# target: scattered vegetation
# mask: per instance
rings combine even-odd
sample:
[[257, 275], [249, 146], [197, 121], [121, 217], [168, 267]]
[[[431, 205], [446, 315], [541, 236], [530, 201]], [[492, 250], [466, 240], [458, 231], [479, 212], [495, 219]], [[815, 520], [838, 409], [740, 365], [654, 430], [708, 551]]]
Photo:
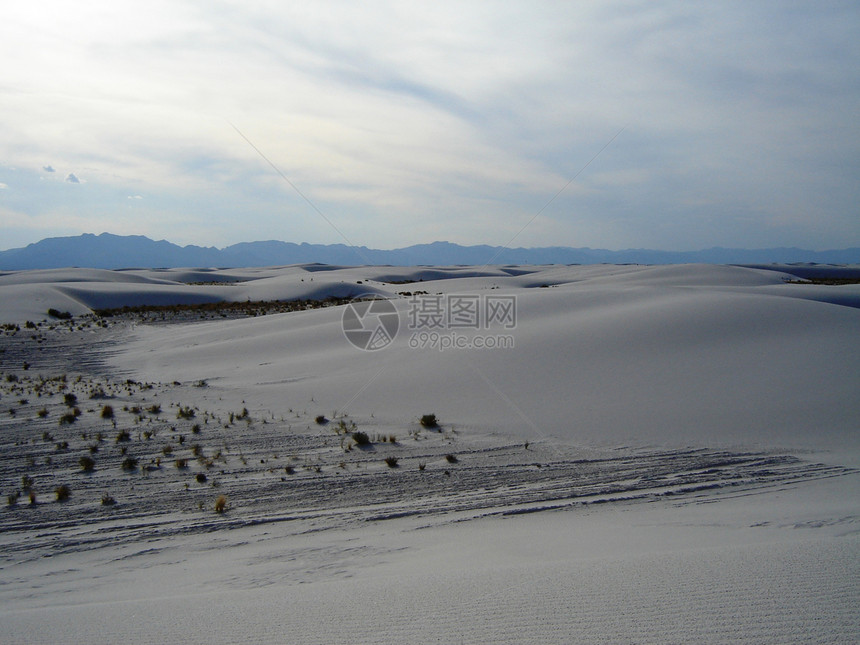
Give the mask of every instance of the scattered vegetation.
[[188, 407], [180, 407], [177, 413], [177, 419], [191, 419], [195, 417], [195, 412], [192, 408]]
[[95, 461], [92, 457], [88, 456], [82, 456], [79, 461], [81, 468], [84, 472], [93, 472], [95, 468]]
[[437, 418], [435, 414], [426, 414], [421, 417], [420, 421], [420, 425], [423, 427], [433, 429], [438, 427], [438, 422]]
[[69, 320], [72, 318], [72, 314], [67, 311], [60, 311], [54, 308], [49, 308], [47, 313], [50, 317], [55, 318], [61, 320]]
[[356, 445], [361, 446], [367, 446], [371, 445], [371, 441], [369, 436], [365, 432], [361, 431], [352, 432], [351, 436]]
[[63, 484], [55, 488], [56, 501], [60, 502], [65, 501], [69, 499], [71, 495], [71, 490], [68, 485]]

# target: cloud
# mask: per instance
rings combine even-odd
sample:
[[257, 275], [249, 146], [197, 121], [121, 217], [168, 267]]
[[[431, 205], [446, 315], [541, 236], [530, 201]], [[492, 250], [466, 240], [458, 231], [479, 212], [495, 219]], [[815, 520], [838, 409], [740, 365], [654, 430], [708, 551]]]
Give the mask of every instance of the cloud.
[[8, 185], [4, 183], [0, 183], [0, 190], [7, 189], [8, 187]]
[[[11, 19], [0, 22], [0, 56], [5, 61], [0, 119], [9, 135], [0, 139], [0, 158], [12, 165], [54, 172], [44, 159], [85, 172], [87, 191], [60, 191], [46, 199], [44, 186], [29, 189], [29, 204], [19, 208], [48, 216], [62, 206], [115, 214], [96, 230], [119, 228], [117, 205], [137, 218], [145, 203], [188, 229], [205, 220], [200, 242], [225, 245], [255, 235], [333, 242], [341, 240], [228, 123], [227, 118], [354, 242], [380, 248], [443, 239], [464, 243], [504, 243], [576, 176], [518, 239], [533, 245], [562, 244], [616, 248], [650, 246], [683, 250], [713, 246], [860, 246], [860, 220], [852, 216], [860, 199], [860, 134], [853, 109], [860, 101], [860, 50], [853, 28], [860, 20], [857, 3], [785, 4], [776, 0], [745, 3], [559, 2], [536, 0], [495, 3], [361, 3], [259, 3], [221, 0], [213, 5], [155, 2], [145, 16], [122, 8], [93, 11], [92, 3], [57, 5], [48, 13], [37, 3], [16, 3]], [[629, 127], [586, 169], [588, 162], [624, 124]], [[0, 176], [23, 194], [22, 183]]]
[[80, 182], [79, 178], [73, 173], [69, 173], [66, 178], [65, 181], [70, 183], [79, 184]]

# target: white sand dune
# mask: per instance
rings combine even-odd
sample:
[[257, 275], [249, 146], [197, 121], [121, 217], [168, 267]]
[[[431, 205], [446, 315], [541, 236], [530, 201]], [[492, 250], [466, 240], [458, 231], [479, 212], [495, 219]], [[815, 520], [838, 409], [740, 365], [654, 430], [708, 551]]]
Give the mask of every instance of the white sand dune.
[[[715, 266], [335, 267], [308, 265], [255, 269], [16, 273], [0, 276], [0, 321], [40, 320], [49, 306], [79, 314], [99, 306], [315, 298], [375, 293], [391, 297], [400, 315], [400, 330], [390, 346], [369, 353], [351, 346], [342, 331], [343, 306], [248, 318], [177, 324], [126, 324], [104, 331], [67, 332], [70, 352], [107, 333], [96, 372], [116, 381], [114, 405], [160, 403], [170, 418], [134, 421], [134, 428], [159, 428], [151, 453], [169, 436], [177, 451], [175, 407], [196, 406], [204, 438], [229, 452], [216, 489], [181, 485], [192, 479], [167, 468], [112, 484], [117, 468], [96, 470], [88, 483], [75, 474], [79, 433], [112, 427], [87, 410], [73, 430], [26, 415], [42, 404], [64, 409], [59, 393], [27, 404], [0, 422], [5, 453], [3, 487], [21, 479], [20, 457], [32, 449], [27, 426], [69, 435], [73, 452], [43, 479], [77, 477], [72, 505], [86, 521], [65, 516], [59, 503], [5, 509], [0, 537], [0, 641], [9, 643], [114, 642], [386, 643], [859, 642], [860, 629], [860, 288], [787, 283], [789, 275], [773, 270]], [[418, 290], [433, 295], [516, 296], [516, 326], [453, 330], [464, 338], [511, 336], [513, 347], [441, 350], [410, 326], [411, 298], [397, 294]], [[316, 414], [345, 417], [369, 432], [398, 435], [398, 444], [344, 452], [331, 427], [313, 423]], [[193, 508], [223, 490], [235, 505], [223, 517]], [[125, 497], [113, 512], [103, 511], [93, 497], [107, 487]], [[438, 414], [444, 431], [417, 434], [419, 415]], [[28, 378], [12, 360], [25, 345], [8, 345], [2, 370]], [[245, 407], [256, 421], [227, 423], [226, 414]], [[399, 470], [381, 464], [385, 453], [401, 457]], [[6, 382], [2, 405], [22, 397]], [[289, 462], [306, 466], [290, 479], [282, 473]], [[157, 385], [133, 392], [125, 378]], [[304, 450], [303, 462], [288, 461], [289, 452]], [[128, 445], [148, 457], [142, 438]], [[241, 466], [233, 443], [246, 446]], [[445, 452], [457, 452], [460, 462], [446, 463]]]

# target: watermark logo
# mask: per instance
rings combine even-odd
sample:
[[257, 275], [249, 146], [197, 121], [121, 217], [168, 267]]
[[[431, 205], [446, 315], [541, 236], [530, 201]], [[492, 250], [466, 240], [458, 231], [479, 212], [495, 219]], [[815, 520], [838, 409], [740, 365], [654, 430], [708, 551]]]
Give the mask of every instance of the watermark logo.
[[[407, 346], [414, 349], [469, 349], [514, 348], [513, 335], [498, 333], [502, 330], [516, 329], [517, 319], [516, 296], [506, 295], [444, 294], [426, 294], [418, 293], [409, 296], [405, 325], [410, 333]], [[359, 349], [374, 351], [386, 347], [392, 343], [400, 328], [399, 315], [393, 303], [368, 294], [347, 305], [343, 314], [343, 331], [349, 342]]]
[[365, 295], [348, 304], [344, 310], [342, 320], [342, 326], [344, 334], [349, 342], [357, 348], [368, 351], [374, 351], [387, 347], [395, 338], [399, 329], [399, 315], [391, 301], [379, 298], [372, 295]]

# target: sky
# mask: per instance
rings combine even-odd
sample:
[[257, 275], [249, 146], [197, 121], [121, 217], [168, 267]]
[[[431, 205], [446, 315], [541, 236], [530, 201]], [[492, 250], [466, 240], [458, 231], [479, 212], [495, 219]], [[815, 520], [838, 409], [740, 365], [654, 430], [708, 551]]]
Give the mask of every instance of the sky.
[[223, 248], [232, 243], [270, 239], [392, 248], [441, 240], [467, 244], [683, 250], [793, 246], [817, 250], [860, 246], [860, 8], [857, 2], [638, 2], [401, 2], [63, 1], [5, 3], [0, 39], [0, 249], [19, 247], [47, 237], [107, 232]]

